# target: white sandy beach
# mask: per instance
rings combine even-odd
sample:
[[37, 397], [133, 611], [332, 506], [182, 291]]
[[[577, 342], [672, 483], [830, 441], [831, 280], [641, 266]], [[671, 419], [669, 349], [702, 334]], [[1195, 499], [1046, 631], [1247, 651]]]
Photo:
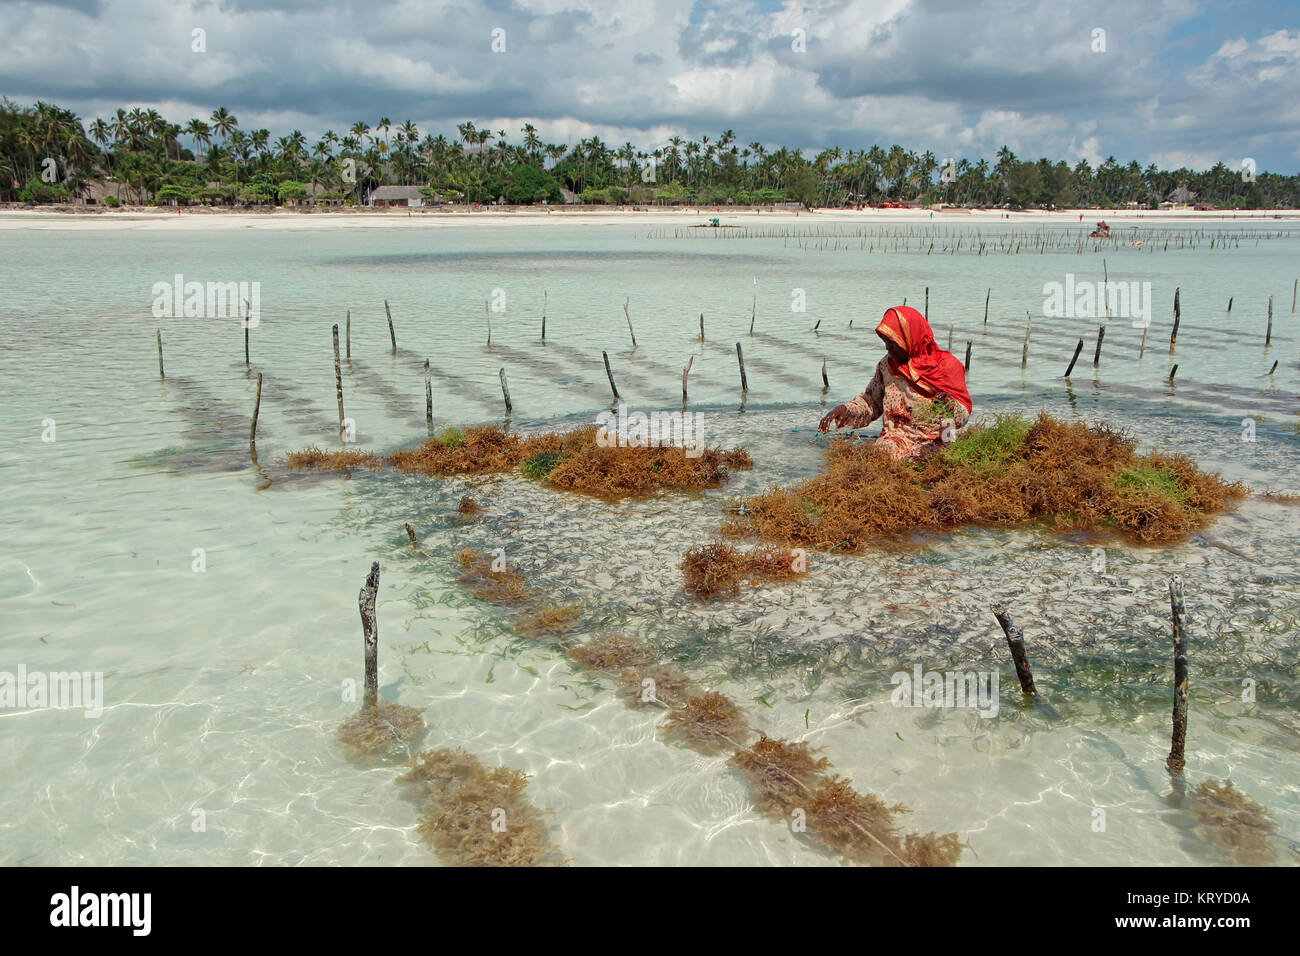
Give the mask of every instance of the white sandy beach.
[[707, 226], [708, 220], [717, 217], [722, 225], [748, 227], [899, 224], [971, 225], [1005, 223], [1088, 227], [1103, 219], [1113, 227], [1206, 224], [1229, 222], [1288, 223], [1300, 221], [1300, 210], [1227, 212], [1220, 211], [1076, 210], [1006, 212], [1002, 210], [930, 209], [823, 209], [803, 212], [713, 208], [571, 210], [553, 207], [511, 210], [446, 211], [434, 209], [338, 210], [239, 212], [209, 209], [140, 209], [86, 212], [65, 210], [27, 209], [0, 210], [0, 230], [65, 230], [136, 229], [178, 231], [262, 228], [287, 229], [455, 227], [467, 224], [507, 227], [570, 225], [588, 227]]

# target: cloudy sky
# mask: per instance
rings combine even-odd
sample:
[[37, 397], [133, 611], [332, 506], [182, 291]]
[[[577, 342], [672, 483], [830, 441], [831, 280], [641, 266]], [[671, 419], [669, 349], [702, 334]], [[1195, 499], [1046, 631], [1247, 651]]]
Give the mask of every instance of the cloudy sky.
[[[322, 131], [386, 117], [454, 138], [458, 121], [507, 132], [514, 143], [528, 121], [550, 142], [571, 142], [595, 134], [611, 143], [653, 148], [674, 134], [694, 138], [732, 128], [741, 144], [858, 148], [896, 143], [939, 156], [989, 157], [1005, 142], [1023, 158], [1117, 159], [1199, 168], [1252, 156], [1260, 168], [1292, 173], [1300, 169], [1300, 4], [1265, 0], [994, 0], [404, 0], [0, 0], [0, 94], [23, 104], [42, 98], [72, 108], [86, 121], [121, 107], [153, 107], [174, 123], [226, 106], [246, 129], [267, 127], [275, 137], [300, 128], [313, 143]], [[206, 50], [196, 51], [195, 30], [201, 30]]]

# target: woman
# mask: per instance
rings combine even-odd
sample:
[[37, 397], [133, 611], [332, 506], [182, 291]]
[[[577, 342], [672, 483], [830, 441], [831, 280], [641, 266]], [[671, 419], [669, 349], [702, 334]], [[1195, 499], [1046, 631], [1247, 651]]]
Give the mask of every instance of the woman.
[[954, 356], [938, 347], [926, 319], [915, 309], [905, 306], [888, 309], [876, 330], [889, 352], [879, 363], [874, 376], [861, 395], [832, 409], [820, 422], [818, 431], [825, 432], [831, 427], [862, 428], [882, 417], [882, 428], [877, 442], [893, 459], [916, 458], [953, 440], [968, 422], [973, 403], [966, 388], [963, 364]]

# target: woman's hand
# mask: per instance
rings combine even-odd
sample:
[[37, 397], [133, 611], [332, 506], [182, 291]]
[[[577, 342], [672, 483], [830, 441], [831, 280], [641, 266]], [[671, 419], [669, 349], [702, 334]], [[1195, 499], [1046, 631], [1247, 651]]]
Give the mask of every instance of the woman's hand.
[[837, 428], [844, 426], [849, 417], [848, 410], [844, 404], [839, 404], [822, 418], [817, 429], [821, 433], [825, 433], [832, 425]]

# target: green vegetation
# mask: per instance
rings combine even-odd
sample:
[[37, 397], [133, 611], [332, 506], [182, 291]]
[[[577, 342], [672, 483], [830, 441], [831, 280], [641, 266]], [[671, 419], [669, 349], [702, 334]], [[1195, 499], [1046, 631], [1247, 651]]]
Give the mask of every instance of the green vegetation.
[[944, 448], [941, 453], [944, 464], [950, 467], [970, 467], [980, 471], [1004, 467], [1015, 459], [1033, 423], [1019, 415], [998, 415], [992, 423], [983, 427], [973, 428], [963, 436]]
[[[422, 133], [412, 121], [358, 121], [341, 133], [327, 129], [313, 145], [299, 129], [274, 139], [269, 129], [244, 130], [224, 106], [182, 125], [170, 122], [153, 109], [123, 109], [85, 124], [72, 111], [40, 101], [29, 107], [0, 100], [0, 201], [61, 202], [55, 188], [77, 197], [95, 179], [110, 184], [119, 200], [178, 204], [261, 204], [328, 200], [356, 204], [381, 185], [417, 185], [427, 201], [559, 203], [566, 188], [586, 202], [700, 205], [798, 203], [826, 208], [893, 201], [1004, 207], [1154, 207], [1182, 185], [1193, 192], [1196, 202], [1226, 208], [1300, 208], [1300, 176], [1261, 172], [1249, 183], [1222, 162], [1203, 172], [1119, 163], [1113, 156], [1094, 168], [1086, 161], [1021, 160], [1005, 145], [994, 161], [959, 159], [944, 177], [934, 152], [914, 152], [897, 144], [858, 150], [829, 147], [809, 157], [799, 145], [772, 149], [758, 141], [742, 144], [732, 130], [690, 141], [676, 135], [649, 150], [606, 144], [594, 135], [571, 146], [544, 142], [530, 123], [522, 127], [520, 143], [509, 143], [507, 130], [478, 129], [472, 121], [459, 124], [454, 135]], [[57, 183], [41, 179], [46, 158], [55, 160]]]
[[524, 477], [530, 480], [542, 480], [548, 477], [551, 472], [560, 461], [561, 453], [556, 451], [543, 451], [521, 461], [518, 468]]
[[452, 449], [460, 447], [465, 441], [464, 433], [460, 429], [453, 427], [449, 427], [444, 429], [435, 436], [438, 443], [445, 448]]
[[1191, 499], [1191, 490], [1175, 475], [1166, 469], [1148, 464], [1137, 464], [1129, 467], [1116, 469], [1114, 476], [1114, 483], [1121, 493], [1132, 496], [1142, 492], [1152, 491], [1165, 496], [1181, 506], [1188, 507]]

